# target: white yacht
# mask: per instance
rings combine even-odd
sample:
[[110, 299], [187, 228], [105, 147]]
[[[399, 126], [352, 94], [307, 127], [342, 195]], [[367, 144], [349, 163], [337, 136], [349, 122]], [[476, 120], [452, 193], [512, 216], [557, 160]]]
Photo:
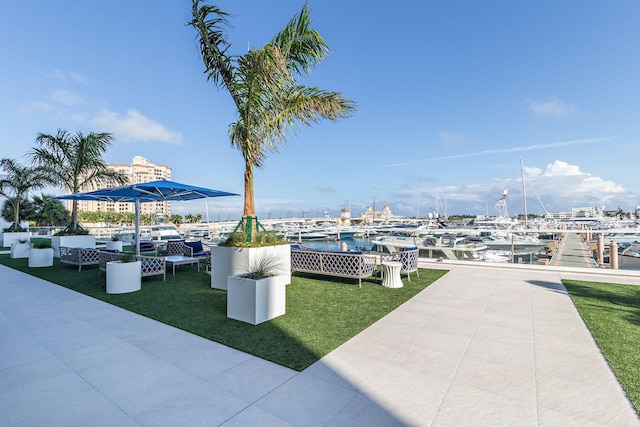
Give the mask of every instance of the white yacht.
[[434, 233], [434, 230], [419, 227], [412, 231], [399, 232], [372, 240], [372, 252], [395, 252], [398, 248], [409, 247], [417, 247], [421, 257], [436, 258], [444, 258], [454, 260], [479, 260], [483, 259], [481, 252], [488, 248], [485, 244], [478, 242], [468, 242], [465, 235], [455, 235], [444, 233]]

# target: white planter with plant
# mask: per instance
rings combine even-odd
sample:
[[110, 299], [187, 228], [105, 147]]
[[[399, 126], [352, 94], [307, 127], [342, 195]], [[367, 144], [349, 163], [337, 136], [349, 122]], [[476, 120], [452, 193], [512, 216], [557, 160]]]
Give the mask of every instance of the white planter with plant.
[[11, 248], [11, 258], [28, 258], [31, 247], [29, 240], [20, 240], [22, 241], [12, 243]]
[[115, 235], [111, 237], [111, 241], [107, 242], [106, 245], [105, 249], [108, 250], [123, 252], [123, 243], [120, 236], [119, 235]]
[[124, 260], [107, 262], [106, 267], [106, 292], [109, 294], [116, 294], [133, 292], [141, 290], [141, 261], [133, 259], [133, 261], [127, 262], [129, 260], [125, 259]]
[[59, 258], [60, 254], [60, 250], [59, 249], [61, 246], [66, 247], [95, 248], [96, 248], [95, 236], [91, 235], [68, 235], [64, 236], [51, 236], [51, 245], [54, 250], [54, 256]]
[[40, 244], [36, 243], [29, 251], [28, 262], [28, 267], [48, 267], [53, 266], [54, 249], [45, 244]]
[[279, 278], [285, 286], [291, 283], [291, 273], [290, 244], [280, 244], [271, 246], [251, 247], [217, 246], [211, 246], [211, 287], [216, 289], [227, 290], [228, 284], [227, 277], [237, 275], [247, 272], [247, 266], [255, 264], [257, 260], [267, 258], [278, 259], [281, 270]]
[[245, 269], [245, 273], [227, 277], [227, 317], [233, 319], [256, 325], [285, 314], [286, 310], [286, 276], [290, 274], [290, 270], [284, 271], [278, 257], [273, 258], [264, 251], [263, 257], [254, 259]]
[[17, 243], [21, 241], [29, 241], [30, 237], [31, 237], [31, 233], [27, 231], [25, 232], [9, 232], [5, 231], [3, 234], [3, 247], [11, 247], [13, 243]]

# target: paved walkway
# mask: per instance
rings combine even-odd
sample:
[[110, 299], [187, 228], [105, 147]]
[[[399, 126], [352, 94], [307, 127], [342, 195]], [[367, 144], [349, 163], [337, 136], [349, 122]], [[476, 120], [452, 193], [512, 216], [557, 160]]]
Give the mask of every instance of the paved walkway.
[[587, 245], [580, 237], [577, 233], [567, 233], [560, 243], [558, 250], [553, 256], [549, 265], [558, 266], [570, 267], [589, 268], [597, 268], [597, 264], [591, 255]]
[[640, 284], [640, 277], [614, 271], [557, 269], [533, 266], [475, 266], [441, 263], [424, 266], [452, 269], [449, 273], [408, 302], [301, 373], [296, 372], [190, 334], [0, 265], [0, 426], [318, 426], [397, 426], [639, 426], [639, 420], [560, 282], [563, 277], [600, 281]]

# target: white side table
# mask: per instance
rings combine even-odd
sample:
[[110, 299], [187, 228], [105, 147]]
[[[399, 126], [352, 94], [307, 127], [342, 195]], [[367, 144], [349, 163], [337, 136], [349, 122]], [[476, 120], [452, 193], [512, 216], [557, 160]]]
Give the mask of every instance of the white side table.
[[193, 264], [197, 264], [198, 272], [200, 271], [199, 266], [200, 268], [199, 259], [195, 258], [178, 255], [172, 255], [170, 256], [166, 256], [165, 259], [166, 264], [169, 264], [173, 269], [173, 274], [175, 277], [175, 266], [178, 265]]
[[381, 268], [383, 279], [382, 286], [389, 288], [399, 288], [403, 287], [400, 274], [402, 263], [400, 262], [387, 261], [381, 263]]

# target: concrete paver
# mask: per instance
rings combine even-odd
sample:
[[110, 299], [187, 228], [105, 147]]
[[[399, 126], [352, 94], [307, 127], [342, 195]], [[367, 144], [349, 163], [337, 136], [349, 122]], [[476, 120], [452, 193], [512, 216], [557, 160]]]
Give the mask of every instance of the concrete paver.
[[562, 278], [640, 284], [640, 275], [612, 271], [540, 267], [471, 265], [458, 263], [423, 263], [422, 267], [450, 269], [446, 275], [405, 304], [300, 373], [176, 329], [0, 265], [0, 399], [0, 425], [172, 425], [235, 425], [287, 426], [322, 425], [374, 426], [407, 425], [423, 426], [476, 425], [509, 426], [565, 425], [639, 426], [639, 419], [560, 282]]

